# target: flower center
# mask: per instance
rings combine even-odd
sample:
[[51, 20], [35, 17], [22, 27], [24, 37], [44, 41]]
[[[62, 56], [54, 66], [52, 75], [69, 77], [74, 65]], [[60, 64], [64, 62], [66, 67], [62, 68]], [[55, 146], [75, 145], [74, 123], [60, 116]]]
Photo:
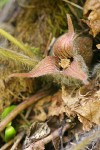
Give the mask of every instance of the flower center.
[[60, 67], [63, 69], [65, 69], [69, 67], [71, 62], [70, 59], [66, 59], [68, 58], [64, 59], [61, 59], [59, 63]]

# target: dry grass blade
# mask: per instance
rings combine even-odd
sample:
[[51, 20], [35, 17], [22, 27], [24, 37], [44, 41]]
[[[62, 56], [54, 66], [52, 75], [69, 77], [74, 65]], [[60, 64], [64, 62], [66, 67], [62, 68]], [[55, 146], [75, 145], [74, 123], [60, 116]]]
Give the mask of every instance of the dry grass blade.
[[69, 1], [70, 0], [62, 0], [64, 1], [69, 4], [70, 4], [75, 7], [80, 9], [82, 10], [84, 9], [80, 6], [74, 3]]
[[29, 47], [27, 47], [22, 43], [18, 41], [18, 40], [8, 33], [2, 29], [0, 29], [0, 34], [6, 38], [11, 42], [13, 43], [21, 49], [24, 53], [30, 57], [34, 57], [34, 56], [30, 49], [27, 48]]

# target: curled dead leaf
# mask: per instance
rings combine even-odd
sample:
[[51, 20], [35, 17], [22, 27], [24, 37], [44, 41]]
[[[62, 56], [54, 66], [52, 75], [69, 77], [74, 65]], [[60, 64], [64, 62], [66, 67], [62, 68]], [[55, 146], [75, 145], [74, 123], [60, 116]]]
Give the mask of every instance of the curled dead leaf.
[[87, 0], [84, 6], [83, 13], [86, 17], [87, 16], [89, 23], [88, 24], [91, 29], [91, 31], [94, 37], [100, 32], [100, 0]]
[[83, 125], [83, 130], [88, 131], [91, 129], [92, 125], [92, 123], [88, 120], [79, 114], [77, 114], [79, 120]]
[[[93, 125], [94, 123], [98, 125], [100, 125], [100, 108], [99, 110], [100, 106], [100, 90], [96, 91], [93, 90], [93, 91], [89, 93], [89, 88], [86, 95], [81, 95], [78, 89], [77, 93], [79, 93], [79, 94], [72, 96], [72, 89], [69, 94], [69, 91], [65, 88], [63, 88], [62, 93], [62, 98], [66, 106], [67, 105], [70, 109], [71, 111], [75, 113], [78, 117], [80, 122], [84, 123], [83, 124], [83, 128], [84, 130], [88, 130], [92, 127], [92, 123]], [[86, 91], [86, 88], [85, 89]]]
[[62, 100], [61, 95], [61, 91], [58, 92], [52, 97], [51, 102], [51, 106], [49, 108], [48, 113], [48, 117], [51, 116], [58, 116], [63, 113], [66, 112], [63, 101]]

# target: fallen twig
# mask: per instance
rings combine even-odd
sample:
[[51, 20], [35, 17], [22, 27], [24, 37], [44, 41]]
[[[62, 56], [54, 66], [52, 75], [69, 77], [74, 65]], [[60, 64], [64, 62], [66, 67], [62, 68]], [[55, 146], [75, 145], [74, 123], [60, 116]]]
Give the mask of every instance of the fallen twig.
[[70, 124], [66, 124], [63, 128], [63, 130], [62, 127], [59, 128], [52, 133], [48, 136], [36, 142], [31, 144], [28, 148], [24, 149], [25, 150], [32, 150], [33, 148], [37, 148], [40, 147], [38, 146], [42, 144], [43, 145], [44, 145], [48, 143], [54, 139], [58, 137], [59, 137], [61, 130], [62, 130], [62, 134], [67, 130], [72, 127], [71, 126]]
[[36, 94], [30, 98], [28, 98], [28, 99], [17, 106], [5, 119], [1, 121], [0, 126], [0, 132], [4, 130], [4, 129], [10, 121], [12, 121], [21, 111], [22, 113], [22, 109], [23, 110], [30, 106], [37, 101], [42, 98], [48, 95], [50, 91], [46, 91], [42, 90], [42, 91], [37, 92], [37, 94]]
[[14, 144], [10, 150], [15, 150], [17, 146], [20, 142], [24, 136], [25, 133], [23, 132], [21, 132], [19, 136], [14, 143]]

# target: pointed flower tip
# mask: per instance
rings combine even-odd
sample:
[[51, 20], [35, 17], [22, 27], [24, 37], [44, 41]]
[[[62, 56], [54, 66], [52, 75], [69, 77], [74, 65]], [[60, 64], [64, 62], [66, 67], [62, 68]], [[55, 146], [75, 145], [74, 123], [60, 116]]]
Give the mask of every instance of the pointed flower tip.
[[54, 55], [61, 59], [65, 58], [69, 58], [73, 57], [74, 50], [73, 46], [73, 42], [75, 34], [71, 18], [69, 14], [67, 14], [67, 18], [68, 28], [68, 32], [60, 36], [56, 41], [53, 46], [53, 51]]
[[75, 78], [82, 81], [84, 84], [88, 84], [89, 83], [88, 80], [88, 74], [85, 72], [83, 70], [80, 66], [77, 61], [74, 60], [69, 67], [62, 72], [64, 76], [65, 75], [70, 76], [70, 77]]
[[68, 31], [70, 34], [74, 34], [74, 29], [73, 25], [72, 20], [69, 14], [67, 14], [67, 19], [68, 27]]
[[14, 73], [10, 75], [9, 74], [8, 78], [17, 77], [24, 77], [22, 78], [27, 77], [31, 77], [31, 74], [29, 73]]
[[56, 64], [58, 61], [58, 59], [56, 57], [52, 56], [48, 56], [46, 57], [36, 65], [37, 66], [30, 71], [31, 72], [25, 73], [14, 73], [9, 76], [10, 78], [13, 77], [37, 77], [49, 74], [54, 74], [59, 72], [57, 67]]

